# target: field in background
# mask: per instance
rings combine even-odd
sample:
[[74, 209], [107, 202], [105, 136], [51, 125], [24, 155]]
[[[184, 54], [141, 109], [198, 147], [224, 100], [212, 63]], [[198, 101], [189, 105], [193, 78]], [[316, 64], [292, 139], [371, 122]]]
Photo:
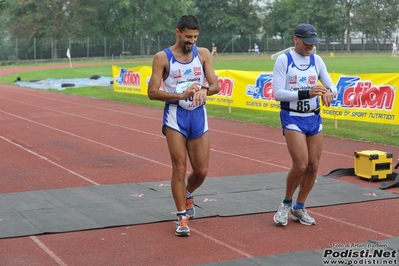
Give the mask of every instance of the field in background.
[[[334, 58], [330, 57], [330, 53], [317, 53], [322, 57], [326, 64], [329, 72], [338, 72], [351, 74], [374, 73], [395, 73], [399, 72], [399, 53], [396, 58], [392, 58], [390, 53], [336, 53]], [[252, 54], [227, 55], [219, 54], [219, 57], [214, 59], [214, 65], [215, 69], [229, 69], [253, 71], [272, 71], [275, 60], [271, 60], [271, 54], [263, 54], [255, 56]], [[145, 65], [150, 66], [152, 62], [152, 58], [126, 58], [111, 60], [112, 59], [94, 60], [88, 60], [84, 58], [78, 59], [72, 58], [72, 62], [73, 68], [80, 68], [89, 65], [94, 68], [105, 69], [111, 74], [110, 64], [115, 64], [122, 67], [131, 67]], [[55, 66], [63, 65], [67, 68], [70, 68], [69, 61], [63, 60], [64, 61], [41, 63], [25, 63], [21, 60], [21, 64], [15, 65], [0, 66], [0, 69], [5, 68], [10, 68], [30, 66], [44, 66], [42, 65]]]
[[[69, 68], [69, 62], [41, 64], [32, 64], [36, 66], [51, 65], [57, 66], [61, 65], [65, 68], [40, 70], [32, 72], [21, 72], [0, 77], [0, 83], [12, 84], [18, 77], [25, 81], [30, 80], [37, 80], [49, 78], [78, 78], [89, 77], [93, 75], [111, 76], [111, 65], [114, 64], [120, 67], [132, 67], [146, 65], [151, 65], [151, 58], [137, 59], [110, 60], [92, 61], [72, 61], [73, 68]], [[399, 58], [391, 58], [390, 54], [384, 53], [372, 54], [348, 53], [340, 54], [336, 53], [334, 58], [330, 58], [330, 53], [318, 54], [323, 58], [330, 73], [360, 74], [371, 73], [399, 73]], [[324, 119], [324, 133], [327, 135], [367, 142], [372, 142], [398, 146], [399, 138], [391, 135], [392, 125], [376, 124], [352, 121]], [[211, 105], [207, 107], [209, 115], [234, 120], [280, 127], [278, 112], [272, 112], [232, 108], [231, 112], [225, 107]], [[214, 69], [230, 69], [250, 71], [264, 71], [269, 72], [273, 70], [274, 60], [270, 60], [270, 55], [264, 55], [256, 56], [252, 55], [230, 56], [219, 55], [219, 58], [214, 60]], [[151, 101], [145, 96], [125, 94], [115, 94], [111, 87], [106, 88], [100, 87], [88, 87], [84, 88], [70, 88], [57, 92], [105, 99], [160, 108], [164, 107], [162, 102]], [[23, 65], [2, 67], [2, 68], [23, 67]]]

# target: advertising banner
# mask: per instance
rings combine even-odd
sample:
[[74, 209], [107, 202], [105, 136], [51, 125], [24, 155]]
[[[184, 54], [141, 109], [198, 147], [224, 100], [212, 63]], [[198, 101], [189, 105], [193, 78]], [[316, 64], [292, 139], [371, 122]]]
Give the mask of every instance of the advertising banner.
[[114, 92], [129, 93], [147, 95], [147, 80], [151, 75], [151, 68], [145, 66], [133, 68], [120, 68], [116, 66], [112, 66], [113, 84]]
[[[338, 92], [330, 107], [321, 106], [321, 115], [327, 118], [378, 123], [399, 124], [399, 97], [395, 97], [399, 80], [399, 73], [381, 74], [354, 74], [350, 75], [339, 73], [330, 73], [330, 75], [336, 85]], [[271, 72], [227, 70], [219, 70], [214, 72], [216, 72], [221, 90], [217, 95], [207, 97], [207, 104], [213, 104], [217, 105], [278, 112], [280, 108], [279, 102], [275, 101], [272, 87], [273, 75]], [[129, 69], [123, 69], [113, 66], [113, 70], [114, 88], [115, 92], [131, 93], [142, 94], [146, 95], [147, 91], [148, 81], [151, 75], [151, 67], [145, 66]]]

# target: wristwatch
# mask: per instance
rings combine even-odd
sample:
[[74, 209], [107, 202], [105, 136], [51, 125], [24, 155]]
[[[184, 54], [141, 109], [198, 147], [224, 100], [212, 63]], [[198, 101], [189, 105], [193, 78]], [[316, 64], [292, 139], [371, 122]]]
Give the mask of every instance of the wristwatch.
[[201, 86], [200, 89], [206, 89], [208, 94], [209, 90], [209, 87], [204, 85], [199, 85]]

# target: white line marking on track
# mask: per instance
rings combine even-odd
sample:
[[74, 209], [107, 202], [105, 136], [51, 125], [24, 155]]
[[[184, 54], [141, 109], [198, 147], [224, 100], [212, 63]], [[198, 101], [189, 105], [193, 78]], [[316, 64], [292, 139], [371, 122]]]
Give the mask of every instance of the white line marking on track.
[[66, 171], [83, 179], [95, 185], [99, 185], [100, 184], [96, 182], [73, 171], [62, 166], [39, 154], [20, 145], [2, 136], [0, 136], [0, 139], [2, 139], [34, 155]]
[[[272, 141], [265, 138], [259, 138], [251, 136], [230, 132], [219, 130], [213, 128], [209, 130], [212, 131], [219, 132], [224, 134], [253, 139], [264, 142], [267, 142], [279, 145], [286, 145], [286, 143], [284, 142]], [[161, 119], [149, 116], [126, 112], [108, 108], [104, 108], [96, 106], [77, 103], [73, 102], [75, 105], [105, 110], [112, 112], [130, 115], [161, 121]], [[14, 100], [8, 98], [0, 97], [0, 98], [5, 100], [14, 101], [20, 103], [37, 107], [63, 113], [80, 117], [112, 125], [112, 124], [105, 122], [97, 120], [92, 119], [85, 117], [52, 109], [31, 104]], [[71, 102], [69, 101], [62, 100], [49, 97], [40, 96], [31, 94], [18, 92], [9, 90], [4, 90], [6, 91], [21, 94], [52, 100], [55, 100], [61, 102], [65, 102], [71, 105]], [[353, 156], [333, 152], [329, 152], [325, 150], [321, 152], [337, 156], [348, 158], [353, 158]], [[150, 134], [151, 133], [135, 130], [142, 133]], [[118, 127], [126, 128], [122, 126]], [[135, 129], [127, 128], [133, 130]], [[158, 136], [160, 135], [155, 135]]]
[[[75, 114], [61, 111], [54, 109], [36, 105], [19, 101], [1, 97], [0, 98], [7, 100], [12, 101], [23, 104], [28, 105], [47, 110], [81, 118], [113, 126], [122, 128], [157, 137], [165, 138], [163, 135], [155, 134], [148, 132], [135, 129], [99, 120]], [[218, 150], [211, 148], [211, 151], [216, 152], [222, 153], [231, 156], [233, 156], [252, 161], [277, 167], [288, 170], [291, 168], [289, 167], [280, 165], [244, 156], [237, 154], [224, 151]], [[279, 145], [286, 145], [286, 142], [280, 142], [268, 140], [263, 138], [259, 138], [246, 135], [219, 130], [211, 129], [213, 131], [240, 137], [254, 139], [261, 141], [268, 142]], [[57, 129], [37, 122], [8, 113], [7, 114], [15, 116], [25, 120], [57, 130], [89, 141], [94, 142], [103, 146], [121, 151], [119, 149], [81, 137], [68, 132]], [[131, 113], [124, 112], [111, 109], [107, 108], [101, 108], [94, 106], [74, 103], [77, 105], [100, 109], [103, 110], [107, 110], [131, 115]], [[143, 157], [130, 153], [128, 154], [153, 162], [166, 166], [171, 167], [171, 166]], [[345, 157], [352, 158], [351, 156], [325, 151], [321, 151], [324, 153], [328, 153], [333, 155]], [[148, 118], [152, 118], [152, 117], [134, 114], [137, 116]], [[44, 98], [53, 100], [54, 98], [42, 97], [40, 98]], [[65, 102], [67, 101], [59, 100], [58, 101]], [[128, 153], [123, 151], [121, 152]], [[189, 173], [189, 171], [186, 172]]]
[[27, 118], [16, 115], [0, 110], [0, 112], [4, 113], [17, 118], [48, 128], [75, 137], [104, 147], [129, 155], [148, 161], [164, 166], [171, 168], [171, 165], [165, 164], [145, 157], [137, 155], [137, 154], [125, 151], [105, 144], [74, 134], [54, 127], [34, 121]]
[[[45, 107], [31, 104], [18, 101], [14, 100], [9, 100], [15, 102], [20, 103], [42, 109], [63, 114], [70, 116], [76, 117], [104, 124], [122, 128], [125, 129], [130, 130], [141, 133], [157, 137], [161, 138], [165, 138], [163, 135], [159, 134], [155, 134], [144, 131], [138, 130], [133, 128], [115, 124], [96, 119], [91, 118], [75, 114], [67, 112], [60, 111], [55, 109]], [[107, 110], [109, 109], [104, 109]]]
[[314, 214], [318, 216], [337, 222], [353, 227], [363, 230], [373, 233], [378, 234], [385, 237], [391, 238], [395, 237], [394, 236], [380, 232], [375, 230], [358, 225], [340, 220], [332, 217], [317, 213], [318, 212], [311, 211], [307, 209], [307, 212]]
[[229, 249], [242, 255], [248, 258], [253, 257], [253, 256], [241, 250], [231, 246], [224, 242], [214, 238], [213, 237], [206, 234], [198, 230], [191, 228], [190, 229], [190, 230], [201, 236], [214, 242]]
[[272, 163], [270, 163], [256, 159], [251, 158], [244, 156], [243, 156], [236, 154], [222, 151], [213, 149], [211, 147], [211, 151], [217, 152], [225, 154], [232, 156], [235, 156], [244, 159], [250, 160], [255, 162], [269, 165], [279, 167], [285, 169], [290, 169], [290, 167], [286, 167], [286, 166], [279, 165]]
[[[96, 109], [104, 110], [112, 112], [124, 114], [134, 116], [141, 117], [154, 120], [162, 121], [162, 119], [158, 118], [156, 118], [144, 115], [140, 115], [135, 113], [130, 112], [126, 112], [118, 110], [107, 108], [91, 105], [84, 104], [63, 100], [61, 100], [57, 98], [53, 98], [49, 97], [39, 96], [36, 94], [30, 94], [18, 92], [16, 93], [20, 94], [27, 95], [31, 97], [43, 98], [48, 100], [62, 102], [79, 106], [88, 107]], [[19, 102], [11, 99], [2, 97], [0, 97], [1, 99]], [[6, 91], [15, 93], [15, 91], [4, 90]], [[23, 102], [20, 102], [21, 103], [31, 105], [31, 104]], [[141, 106], [144, 108], [150, 108], [152, 107]]]
[[353, 155], [351, 156], [337, 153], [333, 152], [326, 151], [322, 151], [322, 153], [325, 153], [337, 156], [339, 156], [353, 159]]
[[286, 145], [286, 143], [284, 142], [272, 141], [264, 138], [260, 138], [246, 135], [238, 134], [239, 133], [227, 132], [222, 130], [210, 129], [213, 131], [222, 133], [230, 135], [237, 136], [245, 138], [253, 139], [259, 141], [267, 142], [279, 145]]
[[[272, 141], [264, 138], [260, 138], [251, 136], [245, 135], [229, 132], [224, 131], [220, 130], [211, 129], [209, 130], [214, 131], [230, 135], [237, 136], [244, 138], [248, 138], [253, 139], [259, 141], [267, 142], [279, 145], [286, 145], [286, 143], [284, 142]], [[324, 149], [322, 152], [337, 156], [345, 157], [349, 158], [353, 158], [353, 156], [350, 156], [333, 152], [324, 151]]]
[[[80, 118], [105, 124], [130, 130], [138, 132], [144, 134], [151, 135], [156, 137], [160, 137], [164, 138], [164, 136], [153, 134], [145, 131], [137, 130], [132, 128], [114, 124], [99, 120], [90, 118], [83, 116], [70, 113], [61, 111], [54, 109], [44, 107], [31, 104], [18, 101], [14, 100], [10, 100], [12, 101], [32, 106], [43, 109], [53, 111], [51, 112], [56, 112]], [[291, 169], [288, 167], [279, 165], [255, 159], [249, 157], [243, 156], [236, 154], [222, 151], [214, 149], [211, 149], [211, 151], [217, 152], [232, 156], [241, 157], [239, 158], [250, 160], [264, 164], [267, 164], [273, 166], [279, 167], [285, 169]], [[238, 136], [260, 140], [264, 140], [264, 139], [236, 134], [230, 132], [226, 132], [218, 130], [214, 130], [214, 131], [221, 132]], [[266, 140], [266, 141], [277, 144], [282, 145], [280, 144], [285, 145], [285, 143], [279, 142], [270, 141]], [[29, 121], [31, 122], [33, 121], [25, 118], [24, 119]], [[2, 111], [5, 113], [7, 112]]]
[[[31, 120], [30, 119], [13, 114], [0, 110], [0, 112], [4, 113], [11, 116], [36, 124], [42, 126], [67, 134], [87, 141], [106, 147], [132, 156], [158, 164], [171, 168], [171, 166], [139, 155], [121, 150], [117, 148], [98, 142], [78, 135], [59, 129], [55, 128], [51, 126], [47, 125]], [[285, 169], [291, 169], [288, 167], [267, 162], [236, 154], [235, 154], [214, 149], [211, 148], [211, 151], [217, 152], [225, 154], [232, 156], [240, 157], [240, 158], [254, 161], [259, 163], [266, 164], [278, 167]], [[140, 131], [140, 133], [154, 135], [147, 132], [141, 131]], [[97, 120], [86, 118], [87, 119], [97, 121]], [[61, 111], [53, 110], [59, 112]], [[111, 123], [107, 123], [105, 124], [109, 124]], [[185, 172], [189, 173], [189, 171]], [[159, 135], [155, 135], [158, 136], [159, 138]], [[74, 115], [77, 116], [79, 115]], [[81, 117], [84, 118], [86, 117]], [[98, 121], [101, 122], [103, 121]]]
[[36, 237], [34, 236], [30, 236], [30, 240], [31, 239], [45, 252], [59, 265], [62, 266], [66, 266], [68, 265], [64, 262], [52, 251], [42, 242]]

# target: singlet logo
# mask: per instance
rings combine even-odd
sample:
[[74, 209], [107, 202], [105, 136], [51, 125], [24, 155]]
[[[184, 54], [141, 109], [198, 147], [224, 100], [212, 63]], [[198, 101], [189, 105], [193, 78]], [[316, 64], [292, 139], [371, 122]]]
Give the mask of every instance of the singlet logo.
[[297, 75], [293, 75], [295, 76], [289, 76], [288, 78], [289, 84], [296, 84], [297, 82]]
[[191, 75], [192, 73], [192, 69], [189, 69], [185, 70], [183, 75]]
[[316, 76], [310, 76], [309, 75], [308, 80], [309, 85], [315, 85], [317, 81], [317, 80]]
[[182, 77], [182, 74], [180, 69], [178, 69], [172, 72], [172, 76], [174, 79], [178, 79]]
[[194, 74], [195, 76], [199, 76], [202, 75], [202, 67], [194, 67]]
[[307, 77], [301, 77], [299, 80], [299, 82], [306, 82], [307, 81]]

